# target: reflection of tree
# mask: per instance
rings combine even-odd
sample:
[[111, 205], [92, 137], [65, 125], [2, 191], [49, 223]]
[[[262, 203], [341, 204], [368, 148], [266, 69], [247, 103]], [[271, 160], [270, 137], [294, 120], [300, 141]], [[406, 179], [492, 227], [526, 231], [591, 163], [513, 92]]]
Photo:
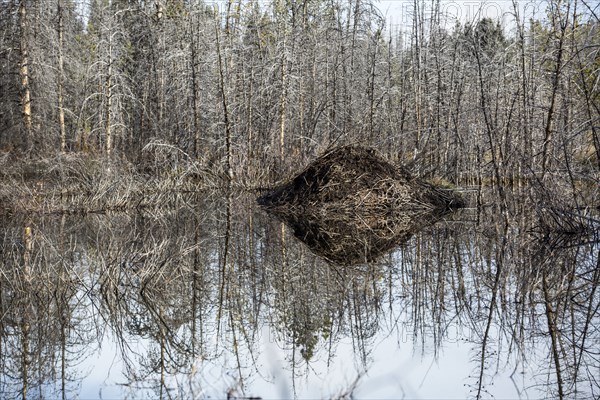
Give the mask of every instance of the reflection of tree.
[[[156, 382], [153, 386], [162, 397], [169, 389], [165, 377], [185, 371], [190, 366], [195, 357], [202, 356], [205, 339], [202, 330], [212, 289], [206, 287], [212, 273], [208, 268], [207, 257], [202, 251], [201, 229], [205, 226], [205, 221], [189, 210], [156, 218], [149, 216], [138, 216], [132, 220], [123, 222], [121, 217], [113, 219], [106, 227], [108, 232], [98, 236], [108, 240], [96, 242], [99, 277], [99, 291], [102, 296], [101, 308], [120, 345], [121, 352], [128, 369], [128, 378], [147, 388], [149, 382]], [[149, 342], [147, 353], [136, 355], [128, 345], [131, 340], [144, 340]]]
[[[493, 394], [492, 385], [497, 374], [506, 373], [514, 375], [529, 368], [538, 368], [542, 375], [534, 378], [540, 392], [553, 397], [570, 397], [576, 395], [595, 396], [600, 389], [594, 375], [600, 365], [596, 356], [599, 331], [595, 328], [599, 321], [597, 288], [599, 275], [598, 254], [599, 222], [579, 212], [532, 205], [513, 198], [507, 213], [497, 213], [493, 207], [477, 210], [472, 219], [482, 221], [477, 225], [453, 223], [426, 229], [424, 233], [418, 234], [401, 248], [397, 255], [398, 274], [392, 275], [400, 284], [390, 284], [392, 292], [401, 289], [394, 313], [406, 308], [406, 321], [412, 322], [412, 332], [424, 348], [431, 342], [440, 347], [458, 331], [462, 339], [473, 343], [472, 361], [473, 365], [470, 387], [475, 398]], [[469, 219], [470, 213], [465, 212], [464, 217]], [[540, 354], [540, 348], [548, 351]]]
[[294, 376], [299, 373], [299, 368], [323, 357], [330, 359], [335, 357], [337, 344], [341, 338], [352, 337], [355, 351], [362, 365], [366, 368], [369, 340], [377, 333], [380, 318], [382, 313], [380, 309], [383, 295], [382, 281], [383, 267], [379, 265], [368, 265], [337, 267], [306, 250], [305, 246], [295, 241], [291, 234], [284, 229], [276, 229], [282, 224], [273, 221], [272, 247], [286, 249], [269, 257], [269, 265], [278, 273], [271, 275], [269, 285], [273, 295], [266, 298], [272, 312], [271, 323], [278, 327], [279, 340], [288, 348]]
[[[590, 354], [597, 351], [590, 341], [597, 341], [599, 334], [588, 329], [593, 320], [598, 321], [599, 314], [591, 309], [598, 306], [598, 299], [595, 294], [598, 283], [598, 223], [577, 213], [563, 212], [540, 207], [512, 210], [514, 220], [509, 224], [494, 224], [492, 219], [482, 226], [483, 231], [494, 231], [490, 251], [484, 255], [484, 273], [479, 281], [474, 273], [469, 292], [477, 292], [477, 306], [468, 305], [472, 322], [480, 333], [475, 342], [480, 347], [473, 357], [478, 366], [473, 388], [477, 398], [485, 395], [494, 375], [500, 370], [514, 365], [515, 373], [520, 362], [548, 368], [546, 381], [539, 381], [540, 390], [554, 397], [571, 397], [581, 390], [585, 393], [597, 393], [598, 387], [594, 379], [590, 379], [589, 373], [600, 365]], [[549, 348], [545, 358], [536, 359], [535, 352], [541, 346]], [[561, 219], [564, 225], [547, 223]], [[536, 224], [536, 213], [543, 219]], [[586, 362], [579, 364], [575, 360], [584, 358]], [[578, 369], [585, 364], [586, 373]], [[548, 381], [554, 384], [546, 388]]]
[[[424, 228], [402, 244], [399, 250], [375, 263], [341, 266], [328, 262], [307, 249], [283, 223], [255, 210], [252, 198], [233, 191], [228, 195], [199, 193], [180, 203], [179, 209], [115, 215], [13, 217], [3, 221], [0, 280], [0, 392], [16, 396], [72, 397], [82, 374], [78, 370], [79, 361], [95, 353], [102, 338], [114, 338], [126, 367], [124, 379], [129, 386], [164, 397], [208, 391], [207, 368], [222, 363], [224, 380], [245, 392], [255, 376], [265, 374], [258, 363], [261, 351], [261, 327], [268, 323], [287, 360], [286, 369], [295, 378], [311, 373], [311, 365], [334, 362], [341, 342], [351, 338], [359, 375], [370, 368], [373, 349], [381, 335], [410, 335], [414, 344], [438, 350], [455, 338], [472, 343], [472, 395], [484, 397], [490, 390], [497, 373], [536, 367], [542, 375], [534, 377], [543, 395], [568, 397], [583, 393], [596, 396], [600, 389], [594, 374], [600, 366], [597, 354], [600, 341], [598, 235], [596, 217], [550, 207], [530, 206], [522, 202], [499, 216], [493, 208], [478, 209], [480, 224], [450, 222]], [[460, 219], [472, 218], [466, 210]]]
[[594, 369], [598, 370], [600, 366], [598, 355], [599, 348], [590, 344], [599, 343], [600, 333], [597, 328], [599, 302], [596, 293], [600, 279], [600, 261], [598, 245], [600, 241], [600, 220], [567, 210], [548, 207], [537, 211], [541, 221], [535, 233], [532, 249], [532, 259], [535, 263], [538, 282], [539, 297], [544, 306], [540, 316], [546, 321], [547, 330], [544, 335], [549, 338], [553, 371], [556, 381], [556, 392], [552, 394], [561, 398], [576, 396], [579, 387], [592, 383], [592, 389], [599, 381], [587, 375]]
[[[63, 240], [64, 228], [60, 221], [47, 225], [36, 225], [21, 218], [12, 218], [11, 222], [3, 221], [2, 265], [0, 279], [0, 356], [2, 360], [0, 392], [8, 395], [12, 393], [21, 397], [41, 397], [42, 391], [53, 397], [60, 393], [64, 399], [73, 388], [78, 374], [70, 368], [90, 344], [89, 321], [82, 320], [78, 314], [81, 310], [81, 283], [74, 280], [77, 271], [71, 259], [62, 255], [69, 251], [70, 243]], [[55, 242], [48, 235], [51, 231]]]

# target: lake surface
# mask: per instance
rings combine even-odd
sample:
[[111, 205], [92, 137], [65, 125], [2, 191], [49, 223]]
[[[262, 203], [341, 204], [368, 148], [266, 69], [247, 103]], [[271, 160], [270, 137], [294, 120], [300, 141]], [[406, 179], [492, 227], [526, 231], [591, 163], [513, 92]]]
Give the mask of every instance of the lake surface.
[[291, 226], [257, 206], [254, 194], [203, 192], [179, 196], [163, 208], [123, 213], [72, 215], [14, 215], [1, 219], [0, 230], [2, 268], [0, 276], [0, 398], [345, 398], [534, 398], [549, 397], [598, 398], [600, 394], [600, 249], [597, 214], [536, 206], [520, 198], [508, 198], [500, 206], [489, 193], [472, 193], [472, 207], [442, 216], [440, 221], [412, 230], [396, 247], [372, 261], [338, 266], [295, 236]]

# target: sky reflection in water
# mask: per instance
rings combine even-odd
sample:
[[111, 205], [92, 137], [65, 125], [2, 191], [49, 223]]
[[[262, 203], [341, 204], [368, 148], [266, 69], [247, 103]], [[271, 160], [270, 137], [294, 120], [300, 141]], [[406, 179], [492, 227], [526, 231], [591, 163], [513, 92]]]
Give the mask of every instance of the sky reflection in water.
[[[320, 398], [353, 394], [357, 398], [461, 398], [472, 396], [507, 398], [556, 396], [558, 389], [552, 334], [559, 344], [559, 367], [563, 392], [581, 398], [598, 396], [600, 390], [595, 379], [600, 363], [595, 355], [599, 350], [598, 241], [581, 246], [536, 231], [535, 216], [516, 203], [507, 225], [493, 210], [464, 210], [416, 233], [396, 250], [369, 264], [340, 267], [323, 260], [293, 236], [291, 229], [254, 206], [253, 196], [203, 193], [184, 199], [175, 209], [129, 214], [73, 216], [13, 216], [2, 223], [2, 296], [0, 393], [4, 397], [75, 397], [84, 398], [213, 397], [240, 396]], [[551, 243], [572, 244], [559, 248]]]

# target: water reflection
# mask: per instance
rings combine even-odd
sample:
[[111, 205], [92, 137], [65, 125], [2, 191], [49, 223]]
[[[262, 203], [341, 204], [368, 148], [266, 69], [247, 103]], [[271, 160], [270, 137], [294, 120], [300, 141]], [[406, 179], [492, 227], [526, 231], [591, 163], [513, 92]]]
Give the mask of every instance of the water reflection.
[[332, 212], [322, 209], [309, 211], [292, 209], [272, 209], [268, 211], [290, 227], [295, 237], [307, 245], [315, 254], [337, 265], [350, 265], [373, 262], [383, 255], [407, 241], [417, 232], [438, 221], [452, 212], [444, 209], [422, 210], [395, 210], [391, 216], [388, 212], [380, 213], [358, 208], [346, 213]]
[[343, 146], [331, 150], [315, 160], [303, 171], [288, 182], [269, 191], [258, 198], [258, 202], [266, 210], [291, 227], [295, 237], [305, 243], [314, 253], [335, 264], [344, 265], [373, 262], [380, 256], [408, 240], [414, 233], [439, 220], [453, 210], [465, 207], [465, 202], [461, 195], [445, 188], [438, 187], [413, 176], [402, 167], [391, 164], [372, 149], [354, 146]]
[[[3, 218], [1, 226], [0, 323], [0, 392], [3, 398], [74, 397], [173, 397], [177, 398], [238, 396], [359, 397], [490, 397], [599, 397], [600, 313], [598, 239], [593, 221], [582, 221], [556, 209], [530, 209], [518, 201], [510, 212], [500, 213], [491, 208], [468, 211], [414, 233], [398, 249], [374, 262], [342, 267], [326, 261], [297, 240], [287, 226], [254, 207], [254, 197], [240, 194], [201, 193], [179, 200], [176, 208], [127, 214], [39, 216], [15, 215]], [[436, 359], [440, 369], [431, 368]]]

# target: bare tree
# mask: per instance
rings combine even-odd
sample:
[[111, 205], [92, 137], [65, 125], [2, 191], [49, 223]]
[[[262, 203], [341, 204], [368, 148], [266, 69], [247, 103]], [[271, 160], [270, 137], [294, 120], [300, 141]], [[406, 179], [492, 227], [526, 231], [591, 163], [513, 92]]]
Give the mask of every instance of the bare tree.
[[31, 104], [30, 82], [29, 61], [29, 32], [28, 9], [27, 0], [20, 0], [19, 7], [20, 47], [20, 66], [21, 90], [21, 109], [26, 139], [25, 142], [28, 147], [33, 145], [33, 128]]

